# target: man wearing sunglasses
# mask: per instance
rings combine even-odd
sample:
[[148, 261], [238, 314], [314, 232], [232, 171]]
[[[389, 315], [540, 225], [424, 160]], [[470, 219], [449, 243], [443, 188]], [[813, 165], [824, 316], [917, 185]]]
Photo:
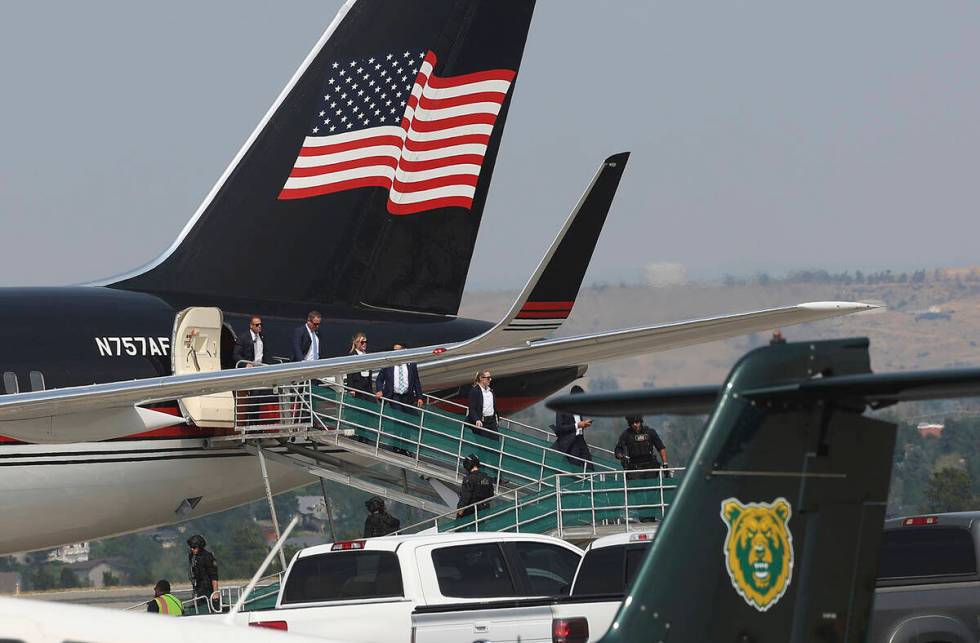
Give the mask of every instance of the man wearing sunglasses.
[[262, 318], [254, 314], [250, 319], [249, 329], [238, 335], [233, 355], [237, 367], [249, 367], [262, 364], [266, 354], [264, 340]]
[[[240, 334], [237, 339], [233, 353], [236, 368], [249, 367], [261, 365], [267, 353], [264, 340], [262, 318], [254, 314], [250, 319], [249, 329]], [[250, 424], [258, 423], [260, 416], [260, 410], [263, 404], [271, 402], [271, 391], [265, 390], [241, 390], [236, 393], [237, 401], [236, 419], [239, 423]]]
[[308, 313], [307, 321], [296, 329], [293, 335], [293, 361], [307, 361], [320, 359], [321, 354], [320, 349], [321, 343], [318, 330], [322, 320], [322, 316], [320, 312], [313, 310]]

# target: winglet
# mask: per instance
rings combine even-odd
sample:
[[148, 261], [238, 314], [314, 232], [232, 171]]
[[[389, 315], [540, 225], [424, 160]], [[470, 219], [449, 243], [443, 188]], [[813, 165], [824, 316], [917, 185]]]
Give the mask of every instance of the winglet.
[[629, 157], [630, 152], [620, 152], [604, 160], [581, 198], [509, 311], [498, 324], [468, 344], [466, 352], [510, 346], [547, 337], [562, 324], [570, 314]]

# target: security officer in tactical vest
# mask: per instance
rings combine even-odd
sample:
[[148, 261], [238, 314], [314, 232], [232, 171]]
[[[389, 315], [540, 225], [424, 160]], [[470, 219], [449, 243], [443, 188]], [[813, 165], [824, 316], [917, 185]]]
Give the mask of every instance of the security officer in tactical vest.
[[[643, 423], [643, 418], [639, 416], [631, 416], [626, 418], [628, 427], [621, 435], [615, 447], [614, 453], [616, 458], [620, 460], [625, 470], [649, 470], [661, 467], [668, 468], [667, 453], [665, 446], [657, 432]], [[628, 479], [645, 478], [658, 478], [656, 471], [647, 471], [642, 473], [635, 473], [627, 474]], [[660, 460], [656, 459], [659, 452]]]
[[384, 500], [378, 496], [374, 496], [366, 501], [365, 505], [369, 513], [364, 524], [364, 538], [383, 536], [398, 530], [400, 527], [400, 520], [394, 517], [386, 511]]
[[473, 503], [479, 503], [477, 507], [481, 512], [489, 507], [489, 502], [482, 502], [494, 496], [494, 486], [492, 478], [479, 469], [480, 461], [476, 455], [469, 454], [462, 461], [462, 469], [466, 472], [462, 482], [458, 504], [457, 517], [473, 514], [474, 510]]
[[148, 602], [147, 607], [147, 612], [163, 614], [169, 616], [183, 616], [183, 610], [181, 601], [171, 594], [171, 587], [169, 581], [165, 580], [159, 580], [154, 587], [154, 599]]
[[[202, 536], [197, 534], [190, 537], [187, 541], [189, 548], [188, 558], [190, 569], [190, 580], [192, 585], [194, 597], [209, 597], [212, 602], [212, 609], [217, 608], [217, 603], [213, 602], [218, 596], [218, 571], [216, 561], [212, 553], [205, 549], [206, 541]], [[203, 601], [195, 601], [195, 608], [204, 608]]]

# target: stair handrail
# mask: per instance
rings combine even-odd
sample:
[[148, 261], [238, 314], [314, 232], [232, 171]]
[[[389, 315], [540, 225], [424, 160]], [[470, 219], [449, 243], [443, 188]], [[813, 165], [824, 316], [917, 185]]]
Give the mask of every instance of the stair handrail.
[[[541, 428], [509, 417], [499, 416], [498, 423], [505, 422], [511, 425], [520, 427], [533, 433], [537, 433], [547, 439], [552, 440], [556, 437], [553, 431]], [[439, 404], [446, 404], [468, 411], [468, 407], [457, 402], [430, 394], [424, 394], [424, 397], [435, 401]], [[613, 451], [593, 444], [588, 444], [590, 451], [597, 451], [614, 458], [615, 456]]]
[[[323, 415], [336, 421], [338, 425], [342, 423], [376, 433], [379, 438], [375, 441], [376, 449], [380, 451], [380, 438], [384, 436], [410, 443], [413, 441], [384, 431], [380, 420], [384, 418], [419, 430], [418, 438], [414, 441], [416, 448], [416, 459], [418, 461], [421, 447], [447, 455], [456, 457], [456, 471], [458, 475], [463, 443], [495, 452], [499, 455], [519, 460], [540, 468], [543, 473], [545, 469], [557, 473], [576, 473], [561, 470], [546, 464], [544, 460], [549, 452], [559, 457], [576, 460], [585, 473], [591, 465], [594, 469], [602, 469], [606, 472], [615, 472], [620, 471], [600, 462], [596, 463], [544, 446], [538, 445], [514, 436], [500, 434], [500, 446], [493, 448], [480, 444], [465, 437], [465, 428], [478, 429], [475, 425], [461, 418], [451, 416], [428, 409], [422, 409], [419, 424], [410, 423], [401, 418], [383, 414], [384, 404], [395, 405], [414, 411], [417, 407], [383, 397], [378, 409], [361, 407], [355, 407], [360, 411], [379, 417], [379, 427], [372, 427], [342, 418], [340, 412], [335, 418], [321, 411], [313, 410], [312, 399], [317, 398], [329, 403], [335, 403], [342, 411], [345, 395], [357, 393], [367, 395], [366, 393], [339, 383], [329, 383], [328, 387], [340, 392], [339, 400], [331, 400], [311, 391], [309, 407], [315, 416]], [[460, 426], [459, 442], [460, 448], [455, 455], [440, 449], [421, 444], [422, 434], [427, 432], [447, 436], [423, 425], [425, 413], [431, 414]], [[503, 452], [502, 445], [506, 439], [542, 452], [541, 462], [532, 462], [525, 457]], [[536, 484], [540, 484], [547, 476], [542, 475], [533, 480], [519, 472], [507, 471], [508, 474], [527, 479]], [[498, 465], [498, 482], [501, 470]], [[326, 427], [320, 418], [318, 419], [322, 426]]]
[[[673, 467], [666, 469], [631, 470], [614, 472], [562, 473], [551, 475], [554, 480], [545, 494], [520, 500], [521, 492], [537, 484], [532, 482], [469, 505], [451, 510], [400, 529], [393, 534], [418, 533], [426, 529], [434, 528], [438, 531], [439, 522], [444, 520], [455, 521], [460, 519], [458, 512], [473, 508], [469, 520], [452, 526], [449, 531], [453, 532], [471, 528], [475, 531], [480, 531], [480, 523], [496, 517], [510, 510], [511, 499], [517, 520], [507, 530], [521, 531], [521, 526], [552, 516], [557, 516], [558, 533], [562, 536], [562, 512], [592, 512], [593, 535], [597, 533], [595, 515], [597, 509], [595, 501], [596, 493], [607, 493], [613, 489], [595, 490], [594, 479], [608, 475], [621, 476], [623, 480], [624, 505], [602, 505], [599, 510], [622, 509], [625, 516], [633, 509], [659, 508], [663, 518], [667, 507], [664, 490], [678, 485], [664, 485], [665, 478], [669, 480], [676, 473], [683, 472], [685, 467]], [[527, 504], [540, 502], [556, 497], [556, 509], [524, 520], [519, 519], [519, 509]], [[627, 492], [649, 491], [660, 490], [660, 503], [629, 504]], [[580, 495], [586, 493], [590, 495], [589, 507], [562, 509], [561, 495]], [[629, 474], [657, 472], [656, 485], [628, 487]], [[568, 490], [561, 487], [561, 478], [589, 479], [589, 490]], [[482, 517], [478, 504], [497, 503], [496, 507], [484, 509]], [[625, 530], [630, 531], [628, 521]]]
[[[543, 478], [546, 472], [563, 472], [543, 462], [550, 449], [536, 445], [530, 445], [542, 451], [542, 462], [538, 462], [534, 462], [522, 456], [506, 453], [499, 448], [495, 449], [475, 442], [466, 437], [464, 433], [465, 427], [461, 427], [460, 435], [456, 437], [458, 448], [453, 452], [429, 445], [422, 445], [422, 434], [426, 432], [435, 433], [431, 428], [410, 423], [403, 419], [384, 414], [383, 410], [379, 410], [356, 407], [360, 411], [379, 418], [379, 426], [370, 426], [342, 417], [343, 393], [336, 402], [340, 413], [336, 416], [320, 411], [315, 412], [316, 421], [326, 430], [330, 430], [323, 421], [324, 417], [335, 422], [338, 426], [355, 427], [375, 434], [374, 447], [376, 455], [380, 455], [382, 445], [379, 438], [388, 437], [416, 446], [416, 453], [414, 459], [416, 463], [421, 462], [421, 451], [423, 447], [427, 451], [440, 454], [453, 460], [454, 479], [458, 481], [462, 479], [460, 467], [464, 445], [481, 448], [540, 468]], [[384, 430], [382, 421], [384, 419], [420, 429], [418, 438], [413, 441]], [[508, 476], [526, 480], [530, 484], [540, 485], [541, 478], [534, 478], [515, 470], [492, 465], [487, 462], [486, 466], [497, 470], [496, 483], [499, 487], [502, 483], [501, 476], [504, 472]], [[501, 441], [524, 442], [518, 438], [501, 434]], [[448, 418], [455, 422], [466, 424], [454, 418]], [[437, 433], [442, 437], [454, 437], [441, 433]], [[333, 402], [315, 394], [314, 396], [327, 401]], [[391, 400], [383, 400], [389, 403], [400, 404]], [[449, 466], [440, 461], [439, 466]]]

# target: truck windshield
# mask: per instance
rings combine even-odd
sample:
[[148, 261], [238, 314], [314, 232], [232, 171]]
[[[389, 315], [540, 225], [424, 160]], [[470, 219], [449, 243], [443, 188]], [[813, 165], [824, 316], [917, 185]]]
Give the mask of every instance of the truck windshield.
[[977, 573], [977, 563], [971, 535], [968, 530], [960, 528], [947, 528], [930, 526], [919, 528], [901, 528], [884, 531], [879, 567], [879, 579], [885, 579], [972, 574]]
[[290, 571], [283, 591], [282, 604], [376, 598], [399, 597], [403, 595], [402, 577], [396, 554], [386, 551], [343, 551], [298, 558]]
[[573, 596], [609, 594], [624, 594], [636, 575], [650, 549], [650, 542], [641, 544], [616, 545], [590, 550], [584, 557], [572, 591]]

